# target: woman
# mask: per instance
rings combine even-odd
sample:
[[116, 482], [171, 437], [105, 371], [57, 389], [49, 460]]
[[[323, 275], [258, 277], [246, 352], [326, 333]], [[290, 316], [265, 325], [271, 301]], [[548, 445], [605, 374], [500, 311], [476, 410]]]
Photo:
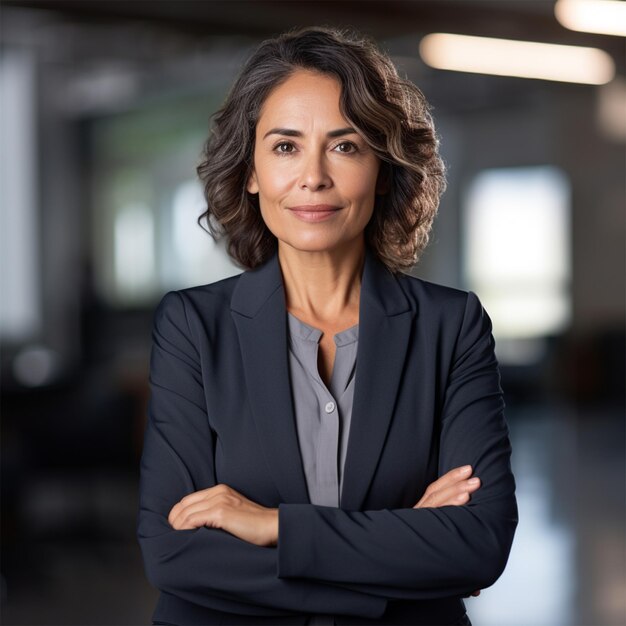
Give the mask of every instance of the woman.
[[391, 61], [370, 42], [329, 28], [296, 31], [262, 43], [247, 62], [216, 119], [198, 172], [204, 183], [211, 231], [227, 236], [230, 254], [248, 271], [213, 284], [167, 293], [156, 310], [151, 365], [151, 398], [142, 459], [138, 535], [149, 581], [161, 591], [153, 623], [192, 624], [469, 624], [462, 599], [496, 582], [505, 567], [517, 523], [515, 484], [510, 465], [510, 446], [490, 321], [474, 294], [429, 283], [404, 274], [424, 248], [444, 184], [444, 170], [427, 104], [416, 86], [399, 78]]

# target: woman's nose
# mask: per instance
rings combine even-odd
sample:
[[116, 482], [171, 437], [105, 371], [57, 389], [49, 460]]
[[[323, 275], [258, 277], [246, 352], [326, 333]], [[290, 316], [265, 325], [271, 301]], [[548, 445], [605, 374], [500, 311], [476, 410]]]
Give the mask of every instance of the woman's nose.
[[316, 153], [312, 153], [302, 160], [302, 169], [300, 173], [299, 185], [301, 189], [317, 190], [326, 188], [332, 185], [331, 177], [330, 177], [324, 155]]

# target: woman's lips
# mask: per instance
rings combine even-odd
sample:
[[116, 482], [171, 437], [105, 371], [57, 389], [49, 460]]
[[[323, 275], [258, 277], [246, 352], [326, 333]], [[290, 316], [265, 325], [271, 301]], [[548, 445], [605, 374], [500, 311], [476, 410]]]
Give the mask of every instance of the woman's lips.
[[305, 205], [303, 206], [290, 207], [289, 210], [300, 220], [308, 222], [317, 222], [325, 220], [331, 217], [341, 208], [329, 205]]

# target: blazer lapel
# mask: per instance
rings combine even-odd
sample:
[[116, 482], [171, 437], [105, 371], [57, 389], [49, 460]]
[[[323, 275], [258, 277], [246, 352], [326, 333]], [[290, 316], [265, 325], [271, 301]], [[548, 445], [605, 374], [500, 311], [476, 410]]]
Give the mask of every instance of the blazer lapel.
[[[246, 384], [250, 396], [252, 413], [268, 465], [283, 502], [288, 503], [310, 503], [298, 441], [288, 366], [287, 316], [283, 282], [277, 252], [267, 262], [254, 270], [242, 273], [231, 298], [231, 311], [239, 336]], [[411, 333], [414, 314], [399, 282], [402, 278], [394, 275], [367, 249], [361, 287], [359, 318], [359, 342], [357, 352], [353, 408], [344, 473], [341, 508], [348, 510], [359, 510], [364, 502], [380, 456], [393, 413]]]
[[242, 273], [231, 297], [231, 313], [237, 329], [241, 348], [245, 380], [251, 402], [251, 409], [261, 443], [272, 477], [284, 503], [310, 503], [299, 447], [291, 391], [288, 365], [287, 316], [282, 277], [278, 257], [275, 253], [270, 260], [254, 270]]
[[363, 272], [359, 316], [359, 336], [357, 352], [353, 407], [344, 472], [341, 502], [341, 508], [347, 510], [361, 510], [380, 457], [394, 410], [407, 352], [411, 339], [411, 327], [415, 314], [399, 283], [402, 277], [396, 277], [368, 251]]

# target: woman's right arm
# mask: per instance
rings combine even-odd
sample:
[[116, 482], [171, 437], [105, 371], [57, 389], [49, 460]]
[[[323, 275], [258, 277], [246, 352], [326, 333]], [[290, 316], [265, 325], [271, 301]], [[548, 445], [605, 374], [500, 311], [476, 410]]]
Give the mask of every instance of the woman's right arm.
[[159, 589], [193, 603], [214, 609], [253, 615], [272, 615], [329, 612], [367, 617], [380, 617], [388, 604], [384, 598], [313, 581], [278, 579], [277, 548], [255, 546], [219, 529], [203, 527], [190, 530], [174, 530], [167, 520], [170, 509], [186, 495], [215, 485], [214, 456], [215, 439], [209, 426], [198, 353], [191, 339], [182, 295], [171, 291], [161, 301], [155, 315], [150, 370], [151, 393], [140, 468], [140, 496], [137, 533], [148, 581]]

